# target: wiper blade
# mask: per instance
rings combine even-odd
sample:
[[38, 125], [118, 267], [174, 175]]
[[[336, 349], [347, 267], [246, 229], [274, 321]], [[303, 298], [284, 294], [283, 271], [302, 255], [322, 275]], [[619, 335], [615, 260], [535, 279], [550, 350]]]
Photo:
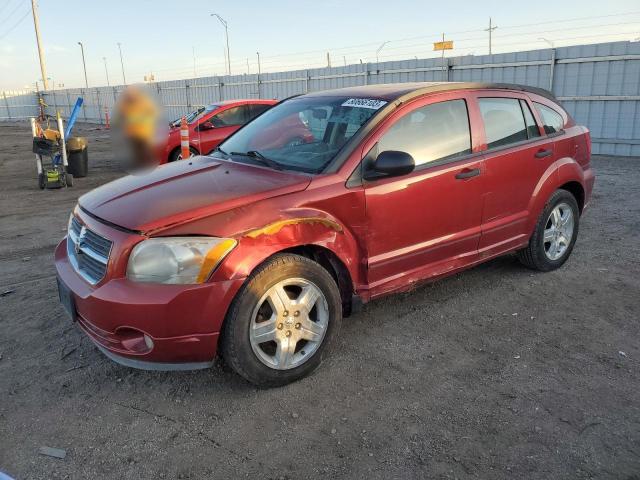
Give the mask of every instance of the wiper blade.
[[267, 157], [255, 150], [251, 150], [246, 152], [231, 152], [231, 155], [245, 156], [256, 160], [260, 163], [274, 169], [278, 170], [282, 170], [282, 165], [278, 162]]

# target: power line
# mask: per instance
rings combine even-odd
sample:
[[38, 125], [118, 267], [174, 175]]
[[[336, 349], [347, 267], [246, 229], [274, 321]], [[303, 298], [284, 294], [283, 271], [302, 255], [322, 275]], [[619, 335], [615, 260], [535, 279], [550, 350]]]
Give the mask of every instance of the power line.
[[0, 35], [0, 40], [4, 39], [7, 36], [24, 21], [31, 12], [29, 9], [14, 25], [7, 30], [4, 34]]
[[9, 14], [1, 21], [0, 20], [0, 25], [7, 22], [20, 7], [21, 6], [21, 2], [18, 2], [13, 10], [11, 10]]

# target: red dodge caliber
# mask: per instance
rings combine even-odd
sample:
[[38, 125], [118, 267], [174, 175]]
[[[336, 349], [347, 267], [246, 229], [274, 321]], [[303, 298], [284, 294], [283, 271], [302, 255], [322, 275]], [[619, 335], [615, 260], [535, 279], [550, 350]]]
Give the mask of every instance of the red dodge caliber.
[[[459, 271], [512, 251], [526, 267], [546, 271], [558, 268], [569, 258], [577, 237], [580, 217], [588, 204], [595, 179], [590, 164], [590, 138], [587, 128], [577, 125], [547, 91], [513, 85], [461, 83], [420, 83], [357, 87], [298, 96], [279, 103], [237, 131], [212, 154], [162, 166], [148, 175], [124, 177], [82, 196], [69, 219], [68, 234], [55, 251], [60, 300], [73, 319], [105, 355], [122, 364], [144, 369], [192, 369], [210, 366], [218, 352], [243, 377], [260, 386], [276, 386], [299, 379], [317, 367], [335, 339], [342, 319], [363, 302]], [[288, 131], [304, 126], [304, 141], [288, 142]]]

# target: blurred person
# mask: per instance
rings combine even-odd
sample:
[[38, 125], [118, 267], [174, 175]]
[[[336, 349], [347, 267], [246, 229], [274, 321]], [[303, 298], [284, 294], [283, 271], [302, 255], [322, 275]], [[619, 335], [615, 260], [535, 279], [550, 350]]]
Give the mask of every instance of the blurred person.
[[122, 159], [126, 170], [138, 171], [155, 167], [159, 161], [156, 143], [160, 110], [154, 98], [144, 87], [132, 85], [126, 88], [119, 97], [115, 105], [113, 123], [114, 145], [116, 149], [116, 155]]

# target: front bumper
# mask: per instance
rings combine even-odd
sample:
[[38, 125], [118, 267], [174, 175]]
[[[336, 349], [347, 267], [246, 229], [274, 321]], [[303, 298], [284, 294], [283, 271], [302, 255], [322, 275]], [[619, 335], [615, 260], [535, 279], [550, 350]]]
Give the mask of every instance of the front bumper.
[[107, 279], [94, 287], [89, 284], [75, 271], [68, 258], [65, 238], [57, 247], [55, 253], [55, 265], [59, 279], [70, 289], [76, 308], [78, 325], [100, 349], [110, 358], [125, 365], [137, 368], [167, 370], [204, 368], [211, 365], [216, 354], [220, 329], [230, 303], [243, 283], [242, 279], [214, 282], [197, 285], [167, 285], [136, 283], [123, 278]]

